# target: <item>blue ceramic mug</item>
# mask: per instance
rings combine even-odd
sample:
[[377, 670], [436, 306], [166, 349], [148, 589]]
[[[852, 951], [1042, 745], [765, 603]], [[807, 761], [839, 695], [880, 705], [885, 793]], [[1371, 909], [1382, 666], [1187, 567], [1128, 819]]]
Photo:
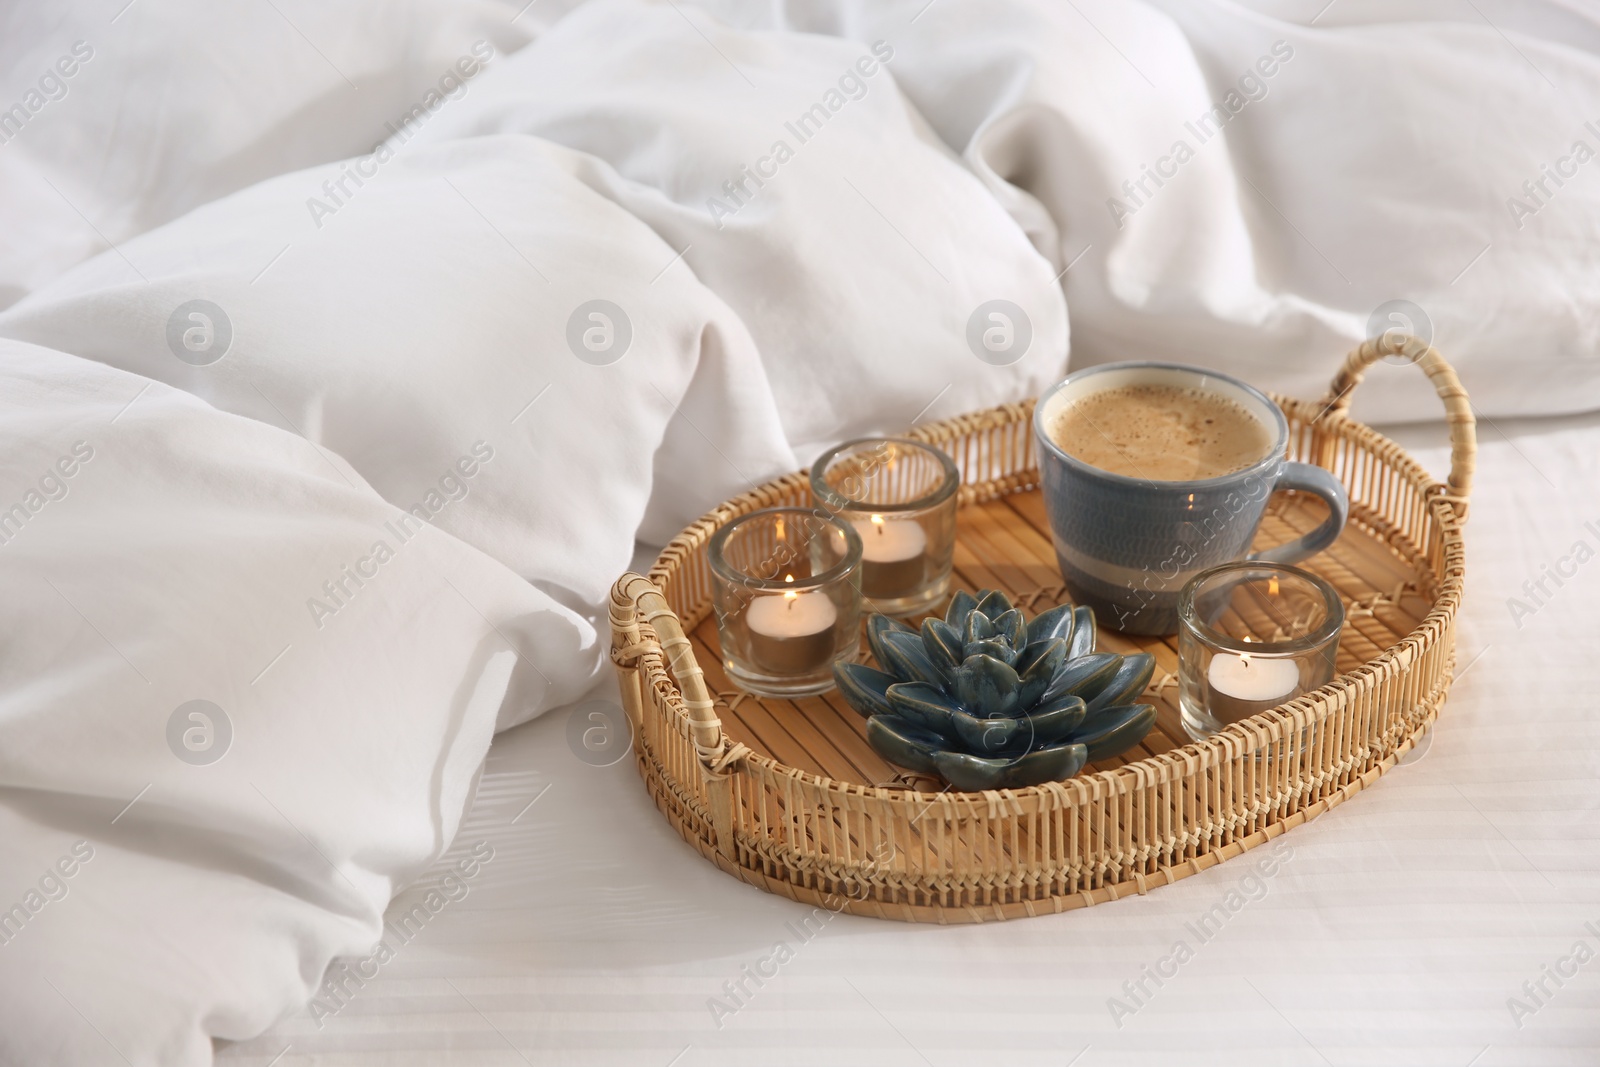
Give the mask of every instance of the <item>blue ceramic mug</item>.
[[[1178, 632], [1178, 595], [1188, 580], [1209, 567], [1247, 558], [1291, 565], [1331, 546], [1343, 529], [1349, 510], [1347, 490], [1331, 473], [1317, 466], [1287, 461], [1288, 423], [1282, 411], [1262, 391], [1234, 378], [1183, 365], [1149, 362], [1129, 362], [1096, 366], [1072, 374], [1039, 398], [1034, 419], [1043, 487], [1055, 550], [1068, 590], [1076, 603], [1092, 606], [1100, 623], [1133, 634], [1172, 634]], [[1151, 481], [1101, 470], [1065, 452], [1047, 432], [1060, 411], [1078, 398], [1108, 388], [1142, 384], [1169, 385], [1212, 392], [1240, 404], [1266, 427], [1273, 443], [1267, 454], [1249, 467], [1227, 475], [1191, 481]], [[1291, 489], [1311, 492], [1327, 502], [1331, 514], [1318, 528], [1291, 542], [1247, 556], [1271, 493]]]

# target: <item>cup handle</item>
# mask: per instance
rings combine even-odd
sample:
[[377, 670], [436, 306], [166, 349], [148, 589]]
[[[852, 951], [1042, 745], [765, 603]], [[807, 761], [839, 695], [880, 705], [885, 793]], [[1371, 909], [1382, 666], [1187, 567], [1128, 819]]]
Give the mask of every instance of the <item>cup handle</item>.
[[1329, 505], [1330, 516], [1316, 529], [1293, 541], [1250, 555], [1249, 560], [1279, 564], [1294, 564], [1330, 547], [1342, 532], [1348, 518], [1349, 502], [1346, 488], [1332, 473], [1321, 467], [1297, 462], [1286, 462], [1274, 486], [1274, 490], [1300, 490], [1316, 494]]

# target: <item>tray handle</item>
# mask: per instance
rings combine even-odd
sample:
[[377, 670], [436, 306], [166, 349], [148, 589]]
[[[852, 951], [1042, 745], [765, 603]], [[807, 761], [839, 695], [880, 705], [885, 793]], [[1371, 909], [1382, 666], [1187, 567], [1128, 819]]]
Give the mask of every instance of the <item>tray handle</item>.
[[1459, 518], [1465, 520], [1476, 461], [1475, 417], [1467, 394], [1454, 370], [1435, 348], [1411, 334], [1396, 330], [1389, 330], [1367, 340], [1350, 352], [1332, 382], [1318, 421], [1346, 417], [1353, 391], [1363, 380], [1366, 370], [1380, 359], [1397, 356], [1417, 365], [1428, 375], [1444, 405], [1452, 443], [1451, 468], [1442, 497], [1453, 505]]
[[732, 769], [749, 750], [741, 743], [725, 739], [714, 703], [688, 637], [660, 589], [643, 575], [629, 571], [613, 585], [610, 607], [613, 646], [610, 657], [621, 670], [634, 672], [635, 680], [624, 679], [623, 693], [636, 729], [642, 729], [646, 679], [641, 669], [644, 654], [660, 652], [665, 667], [677, 683], [690, 723], [691, 736], [703, 773], [717, 849], [729, 862], [734, 860]]
[[[621, 576], [613, 588], [610, 611], [614, 640], [612, 657], [619, 667], [636, 667], [640, 656], [647, 651], [660, 651], [665, 665], [677, 683], [690, 721], [694, 744], [703, 762], [708, 763], [722, 755], [723, 743], [720, 720], [714, 710], [714, 703], [688, 638], [662, 592], [647, 578], [633, 571]], [[640, 625], [641, 620], [651, 627], [653, 637], [642, 632]]]

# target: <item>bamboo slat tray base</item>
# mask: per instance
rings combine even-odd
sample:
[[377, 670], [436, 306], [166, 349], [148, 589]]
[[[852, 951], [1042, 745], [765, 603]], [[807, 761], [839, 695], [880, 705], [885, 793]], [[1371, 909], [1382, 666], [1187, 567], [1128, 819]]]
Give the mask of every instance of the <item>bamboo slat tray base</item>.
[[[865, 741], [865, 722], [834, 690], [817, 697], [795, 699], [761, 698], [741, 691], [724, 674], [715, 617], [702, 621], [691, 634], [694, 651], [714, 695], [717, 713], [729, 738], [787, 765], [839, 781], [871, 786], [915, 786], [938, 791], [938, 781], [902, 778], [900, 769], [882, 760]], [[1357, 514], [1333, 548], [1300, 565], [1328, 581], [1339, 591], [1346, 613], [1336, 667], [1343, 674], [1374, 658], [1416, 628], [1432, 608], [1438, 589], [1417, 587], [1428, 571], [1417, 561], [1408, 561], [1369, 531], [1373, 516]], [[1034, 490], [959, 509], [953, 586], [972, 591], [997, 587], [1030, 616], [1068, 601], [1052, 549], [1042, 493]], [[1157, 723], [1140, 747], [1087, 768], [1084, 773], [1108, 769], [1189, 744], [1179, 718], [1177, 638], [1126, 636], [1100, 625], [1097, 647], [1104, 652], [1151, 652], [1158, 662], [1155, 677], [1142, 700], [1157, 707]], [[1326, 505], [1310, 494], [1286, 493], [1274, 497], [1256, 539], [1257, 549], [1283, 543], [1316, 527], [1326, 516]], [[863, 641], [863, 662], [871, 662]]]

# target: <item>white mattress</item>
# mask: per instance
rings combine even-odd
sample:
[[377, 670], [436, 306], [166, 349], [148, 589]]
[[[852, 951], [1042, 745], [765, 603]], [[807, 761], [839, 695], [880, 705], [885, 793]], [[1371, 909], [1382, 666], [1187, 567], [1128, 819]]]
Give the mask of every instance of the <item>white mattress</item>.
[[[599, 769], [574, 758], [559, 714], [499, 736], [452, 859], [487, 841], [494, 851], [462, 899], [444, 907], [330, 1017], [295, 1016], [258, 1040], [218, 1049], [223, 1065], [629, 1065], [693, 1067], [831, 1063], [889, 1065], [1312, 1064], [1469, 1066], [1600, 1063], [1600, 928], [1599, 732], [1589, 695], [1600, 656], [1600, 564], [1587, 562], [1531, 616], [1514, 619], [1507, 601], [1581, 540], [1600, 547], [1600, 416], [1574, 419], [1480, 424], [1480, 464], [1468, 540], [1468, 591], [1458, 639], [1459, 678], [1431, 744], [1419, 759], [1284, 839], [1293, 852], [1261, 881], [1247, 877], [1268, 847], [1144, 897], [1031, 920], [940, 929], [838, 915], [806, 942], [791, 927], [810, 911], [719, 873], [681, 841], [648, 801], [630, 759]], [[785, 941], [795, 953], [732, 1017], [717, 1018], [708, 1003]], [[1110, 998], [1134, 1005], [1122, 986], [1171, 953], [1181, 939], [1193, 953], [1133, 1014], [1114, 1018]], [[1445, 455], [1437, 426], [1396, 433], [1436, 470]], [[1244, 902], [1203, 941], [1190, 926], [1235, 890]], [[1408, 371], [1379, 367], [1368, 390]], [[414, 887], [389, 911], [392, 918], [419, 899]]]

